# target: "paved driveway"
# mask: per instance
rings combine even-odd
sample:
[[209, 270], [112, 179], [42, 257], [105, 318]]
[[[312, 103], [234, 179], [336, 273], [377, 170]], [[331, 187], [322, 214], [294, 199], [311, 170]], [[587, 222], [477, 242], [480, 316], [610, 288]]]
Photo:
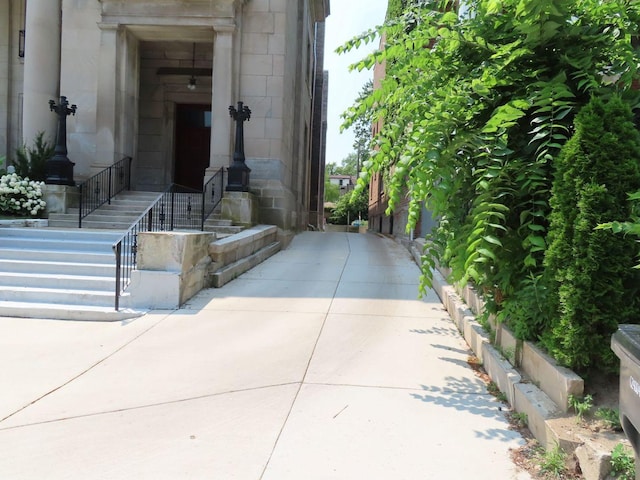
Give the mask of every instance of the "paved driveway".
[[405, 249], [388, 239], [372, 234], [320, 233], [309, 232], [298, 235], [288, 248], [224, 287], [201, 292], [178, 311], [155, 311], [133, 321], [114, 324], [0, 318], [0, 479], [205, 479], [274, 480], [527, 479], [526, 473], [517, 473], [508, 452], [523, 442], [518, 434], [510, 430], [499, 404], [467, 365], [469, 351], [433, 292], [418, 300], [418, 269]]

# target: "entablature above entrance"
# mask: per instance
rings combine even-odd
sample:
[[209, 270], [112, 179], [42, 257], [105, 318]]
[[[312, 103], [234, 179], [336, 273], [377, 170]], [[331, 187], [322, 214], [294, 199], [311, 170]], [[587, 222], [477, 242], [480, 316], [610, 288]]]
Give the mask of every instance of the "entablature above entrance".
[[221, 25], [235, 24], [236, 17], [239, 7], [244, 4], [246, 0], [99, 0], [102, 6], [102, 23], [138, 24], [156, 24], [163, 25], [172, 24], [186, 25], [202, 24], [205, 20], [209, 25], [217, 23]]

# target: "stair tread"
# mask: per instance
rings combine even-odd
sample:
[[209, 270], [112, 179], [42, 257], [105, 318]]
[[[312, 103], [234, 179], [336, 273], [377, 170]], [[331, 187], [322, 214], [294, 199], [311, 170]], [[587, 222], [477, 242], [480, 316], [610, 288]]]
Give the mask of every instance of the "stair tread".
[[0, 300], [0, 316], [6, 317], [25, 318], [36, 318], [81, 321], [125, 321], [145, 315], [148, 311], [128, 308], [121, 308], [116, 311], [114, 307], [86, 305], [57, 304], [42, 302], [22, 302], [6, 301]]
[[[40, 260], [18, 259], [14, 259], [0, 258], [0, 264], [13, 264], [17, 263], [39, 265], [55, 266], [68, 267], [66, 266], [74, 267], [79, 266], [101, 268], [113, 266], [115, 269], [115, 265], [112, 261], [108, 263], [101, 263], [78, 261], [79, 262], [59, 261], [44, 261]], [[113, 254], [104, 254], [110, 258], [108, 259], [114, 259]], [[0, 253], [3, 251], [1, 248]]]
[[103, 282], [106, 280], [116, 280], [111, 276], [85, 275], [58, 273], [45, 273], [39, 272], [35, 273], [15, 272], [2, 271], [0, 267], [0, 275], [5, 277], [28, 278], [57, 278], [61, 280], [82, 280], [88, 282]]
[[32, 292], [36, 291], [44, 293], [63, 293], [67, 294], [71, 292], [78, 295], [91, 295], [103, 297], [104, 296], [115, 296], [114, 291], [100, 290], [86, 290], [78, 289], [62, 288], [40, 287], [32, 287], [12, 286], [11, 289], [17, 292]]

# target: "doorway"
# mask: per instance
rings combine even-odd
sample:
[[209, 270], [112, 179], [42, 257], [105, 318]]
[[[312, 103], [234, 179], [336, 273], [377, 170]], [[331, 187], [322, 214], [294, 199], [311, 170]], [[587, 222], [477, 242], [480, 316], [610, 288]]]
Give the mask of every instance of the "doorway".
[[211, 106], [200, 104], [176, 104], [176, 111], [174, 183], [198, 190], [202, 190], [205, 171], [209, 165], [210, 157], [211, 117]]

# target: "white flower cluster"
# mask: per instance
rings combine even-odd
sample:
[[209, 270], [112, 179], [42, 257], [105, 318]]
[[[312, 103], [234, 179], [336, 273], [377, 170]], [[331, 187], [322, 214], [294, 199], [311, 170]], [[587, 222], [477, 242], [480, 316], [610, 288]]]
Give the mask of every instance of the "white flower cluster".
[[28, 177], [22, 178], [15, 173], [0, 176], [0, 213], [12, 215], [26, 215], [35, 216], [45, 208], [46, 204], [42, 197], [42, 187], [44, 182], [31, 181]]

